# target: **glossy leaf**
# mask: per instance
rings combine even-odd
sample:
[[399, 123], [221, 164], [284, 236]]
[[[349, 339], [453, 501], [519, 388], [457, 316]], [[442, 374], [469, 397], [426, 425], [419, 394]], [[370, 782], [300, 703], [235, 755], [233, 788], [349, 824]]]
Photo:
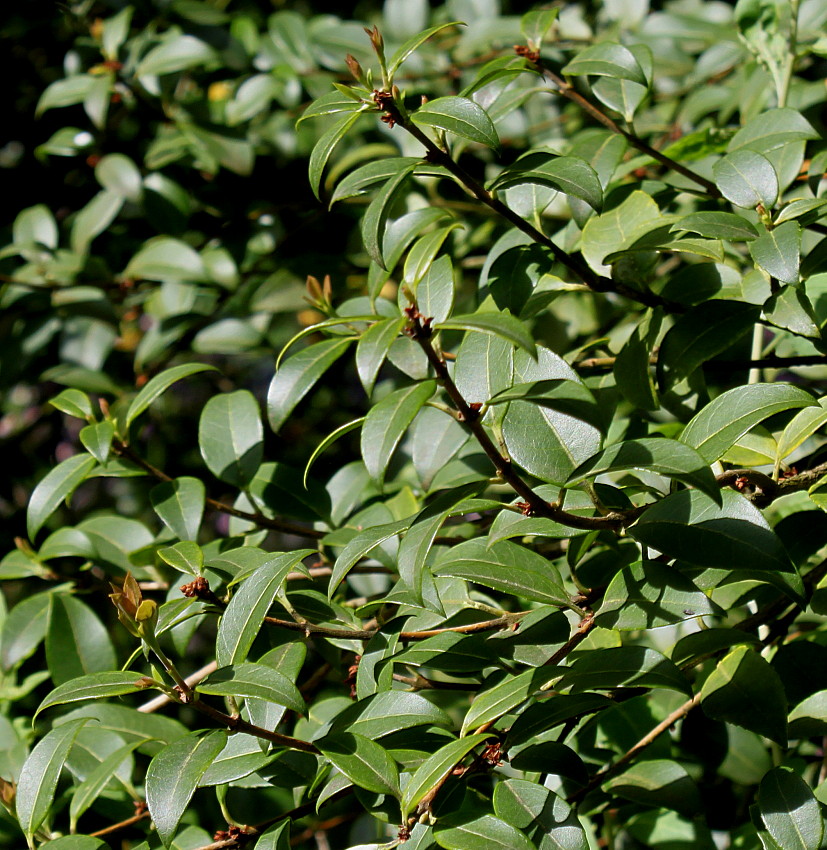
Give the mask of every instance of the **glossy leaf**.
[[332, 732], [351, 732], [373, 739], [406, 729], [433, 725], [451, 727], [452, 721], [444, 711], [419, 694], [401, 691], [384, 691], [362, 700], [346, 709], [336, 716], [331, 728]]
[[343, 355], [351, 340], [347, 338], [326, 340], [309, 346], [291, 357], [278, 369], [269, 386], [267, 397], [267, 413], [270, 426], [277, 434], [296, 406], [334, 362]]
[[391, 80], [396, 71], [405, 60], [432, 36], [441, 31], [450, 27], [463, 26], [463, 22], [459, 21], [450, 21], [427, 29], [414, 35], [406, 41], [401, 46], [388, 61], [388, 74]]
[[809, 393], [797, 387], [787, 384], [762, 384], [758, 383], [732, 389], [724, 392], [703, 408], [690, 420], [680, 437], [682, 442], [693, 447], [709, 464], [717, 461], [746, 433], [763, 420], [781, 411], [793, 408], [815, 406], [815, 401]]
[[676, 441], [660, 438], [646, 438], [617, 443], [590, 458], [576, 468], [569, 479], [568, 484], [573, 485], [607, 472], [631, 469], [650, 470], [682, 482], [699, 490], [719, 504], [721, 500], [719, 486], [705, 460], [697, 451]]
[[605, 429], [605, 418], [592, 393], [581, 383], [565, 379], [549, 379], [539, 381], [515, 384], [510, 387], [495, 394], [488, 401], [488, 405], [496, 405], [518, 400], [530, 401], [540, 406], [580, 419], [601, 430]]
[[437, 98], [428, 102], [411, 115], [411, 119], [415, 124], [433, 127], [450, 133], [472, 142], [496, 149], [499, 149], [499, 139], [491, 118], [479, 104], [465, 97], [451, 96]]
[[88, 454], [82, 453], [70, 457], [58, 464], [37, 484], [30, 498], [27, 511], [27, 530], [29, 538], [33, 540], [43, 525], [64, 500], [68, 499], [74, 491], [87, 477], [96, 464], [95, 458]]
[[786, 283], [797, 283], [799, 278], [801, 227], [794, 221], [788, 221], [761, 235], [750, 244], [749, 249], [754, 260], [768, 275]]
[[356, 365], [359, 378], [367, 394], [371, 394], [380, 369], [387, 356], [393, 342], [399, 335], [406, 321], [405, 317], [392, 317], [375, 322], [362, 334], [357, 345], [356, 354]]
[[557, 156], [539, 151], [523, 155], [514, 164], [503, 170], [489, 188], [498, 190], [527, 183], [550, 187], [572, 197], [582, 200], [595, 210], [599, 211], [603, 204], [603, 189], [597, 174], [591, 165], [581, 158], [574, 156]]
[[827, 400], [821, 399], [816, 405], [802, 409], [792, 418], [785, 428], [778, 441], [777, 459], [781, 460], [789, 455], [807, 439], [827, 423]]
[[824, 824], [819, 804], [808, 784], [788, 767], [776, 767], [765, 775], [760, 784], [758, 795], [758, 804], [761, 818], [773, 839], [786, 850], [817, 850], [821, 847], [824, 831]]
[[217, 371], [216, 367], [207, 364], [195, 363], [187, 363], [166, 370], [153, 377], [139, 392], [130, 404], [126, 414], [125, 421], [127, 427], [173, 384], [186, 377], [205, 371]]
[[366, 163], [350, 172], [337, 184], [330, 201], [331, 206], [336, 202], [365, 194], [379, 184], [383, 184], [397, 174], [417, 165], [421, 161], [414, 157], [389, 157], [375, 161]]
[[534, 844], [519, 830], [497, 817], [487, 814], [471, 819], [464, 818], [459, 814], [441, 819], [435, 829], [434, 836], [439, 846], [448, 850], [532, 850]]
[[439, 575], [448, 575], [460, 578], [520, 597], [546, 603], [569, 605], [569, 599], [563, 587], [559, 574], [553, 565], [537, 553], [509, 542], [500, 542], [489, 547], [486, 538], [479, 538], [456, 545], [434, 567], [434, 572]]
[[760, 511], [742, 496], [732, 490], [721, 491], [723, 503], [718, 507], [700, 492], [683, 491], [670, 495], [648, 509], [630, 531], [633, 537], [642, 543], [669, 556], [702, 566], [736, 569], [766, 570], [788, 572], [793, 569], [782, 543], [770, 528]]
[[600, 653], [589, 653], [577, 657], [558, 685], [559, 689], [571, 686], [574, 692], [593, 690], [607, 690], [618, 687], [643, 687], [666, 688], [691, 695], [691, 686], [682, 672], [670, 661], [655, 650], [639, 646], [625, 646], [613, 648], [604, 648]]
[[539, 686], [553, 677], [553, 670], [530, 669], [513, 676], [508, 676], [489, 689], [478, 693], [464, 719], [460, 735], [464, 736], [470, 730], [485, 726], [501, 717], [528, 699]]
[[180, 541], [195, 541], [198, 535], [205, 504], [205, 486], [201, 480], [193, 477], [181, 477], [169, 482], [164, 482], [154, 487], [150, 494], [151, 503], [157, 515]]
[[349, 541], [336, 560], [330, 579], [328, 592], [331, 596], [342, 580], [356, 563], [359, 560], [385, 541], [408, 529], [414, 518], [411, 518], [366, 528]]
[[239, 487], [249, 486], [263, 460], [263, 431], [258, 404], [252, 393], [243, 389], [234, 392], [217, 395], [209, 400], [203, 410], [199, 422], [199, 448], [207, 466], [214, 475], [221, 480]]
[[159, 835], [165, 847], [170, 846], [181, 819], [197, 787], [201, 777], [224, 747], [227, 737], [226, 731], [217, 729], [204, 734], [192, 733], [165, 747], [151, 761], [146, 774], [146, 798], [150, 813]]
[[767, 158], [753, 150], [742, 148], [724, 157], [715, 164], [713, 171], [718, 188], [727, 200], [740, 207], [754, 209], [760, 204], [769, 209], [773, 207], [777, 199], [779, 190], [778, 177], [773, 166]]
[[400, 794], [398, 768], [390, 755], [384, 747], [367, 737], [349, 732], [343, 732], [326, 736], [316, 742], [323, 755], [356, 785], [367, 790], [382, 794], [388, 794], [398, 797]]
[[115, 427], [113, 423], [108, 421], [103, 421], [85, 426], [80, 432], [79, 437], [84, 447], [100, 464], [105, 464], [109, 456], [112, 440], [115, 434]]
[[58, 685], [80, 676], [110, 670], [116, 666], [116, 656], [106, 628], [91, 608], [75, 597], [65, 594], [56, 593], [51, 595], [46, 638], [46, 658], [52, 681]]
[[646, 86], [648, 82], [645, 75], [633, 53], [626, 47], [615, 42], [606, 41], [581, 50], [562, 70], [563, 74], [574, 75], [591, 75], [606, 76], [618, 79], [625, 79]]
[[471, 735], [451, 741], [432, 754], [419, 765], [405, 786], [402, 798], [402, 816], [405, 820], [416, 808], [420, 802], [437, 783], [476, 747], [491, 736], [486, 733]]
[[627, 800], [652, 806], [661, 806], [679, 811], [689, 817], [693, 816], [701, 807], [701, 797], [697, 786], [684, 767], [675, 761], [664, 759], [643, 760], [642, 762], [609, 779], [603, 788]]
[[758, 232], [753, 224], [743, 217], [733, 213], [714, 211], [706, 211], [687, 215], [672, 225], [672, 230], [692, 232], [705, 237], [736, 241], [752, 240], [758, 236]]
[[719, 662], [705, 681], [701, 691], [701, 705], [705, 713], [714, 719], [728, 722], [765, 736], [785, 747], [787, 738], [786, 724], [787, 706], [783, 688], [777, 673], [756, 651], [740, 645]]
[[361, 434], [361, 450], [365, 465], [370, 475], [381, 486], [384, 479], [388, 464], [397, 446], [418, 412], [434, 393], [436, 386], [433, 381], [426, 381], [393, 392], [371, 408], [365, 419]]
[[63, 766], [75, 739], [83, 726], [87, 723], [88, 717], [67, 722], [53, 729], [38, 742], [24, 763], [19, 776], [15, 798], [16, 812], [19, 824], [29, 842], [47, 817], [52, 804], [58, 780]]
[[384, 255], [384, 241], [391, 209], [398, 196], [400, 188], [410, 177], [413, 172], [414, 165], [406, 162], [386, 181], [369, 205], [362, 220], [362, 237], [365, 248], [372, 260], [384, 269], [391, 270], [387, 267]]
[[320, 187], [323, 172], [333, 150], [350, 129], [359, 117], [364, 108], [355, 102], [349, 101], [349, 110], [335, 120], [318, 141], [312, 150], [309, 162], [309, 178], [310, 184], [316, 198], [320, 198]]
[[199, 692], [222, 696], [234, 696], [240, 698], [252, 698], [274, 703], [303, 714], [305, 710], [304, 700], [296, 687], [286, 676], [267, 665], [254, 663], [240, 663], [220, 668], [197, 686]]
[[287, 576], [313, 550], [299, 550], [292, 552], [275, 554], [261, 565], [243, 582], [230, 601], [221, 618], [216, 641], [216, 660], [221, 667], [244, 662], [262, 623], [263, 618], [279, 592]]
[[34, 716], [52, 706], [122, 695], [142, 689], [144, 685], [141, 674], [130, 671], [106, 671], [92, 674], [72, 679], [55, 688], [40, 704]]
[[255, 850], [289, 850], [290, 846], [290, 820], [284, 820], [266, 829], [260, 836], [255, 845]]
[[478, 312], [473, 314], [454, 316], [433, 326], [438, 330], [455, 330], [476, 331], [501, 337], [528, 352], [531, 356], [536, 358], [536, 346], [524, 323], [507, 313], [498, 313]]

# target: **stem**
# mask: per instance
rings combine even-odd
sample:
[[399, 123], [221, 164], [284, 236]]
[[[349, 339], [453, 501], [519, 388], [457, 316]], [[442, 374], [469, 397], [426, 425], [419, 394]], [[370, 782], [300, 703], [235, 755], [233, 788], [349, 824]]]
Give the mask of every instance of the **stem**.
[[[241, 510], [221, 501], [207, 497], [206, 504], [219, 512], [250, 521], [260, 527], [307, 538], [318, 539], [324, 536], [324, 532], [298, 525], [288, 521], [276, 518], [270, 518], [260, 513]], [[138, 455], [133, 449], [121, 440], [115, 439], [112, 444], [112, 451], [117, 455], [130, 461], [158, 480], [164, 482], [170, 482], [174, 480], [171, 476], [151, 464]]]
[[789, 49], [781, 73], [780, 80], [777, 84], [777, 93], [778, 107], [782, 108], [786, 106], [796, 58], [799, 5], [800, 0], [789, 0], [790, 10]]
[[547, 76], [557, 87], [553, 91], [576, 104], [591, 117], [612, 131], [622, 136], [634, 147], [654, 159], [668, 169], [676, 172], [691, 180], [702, 188], [710, 197], [721, 199], [722, 195], [714, 183], [654, 148], [633, 133], [624, 129], [598, 107], [574, 89], [572, 85], [544, 65], [541, 61], [536, 61], [536, 65], [543, 75]]

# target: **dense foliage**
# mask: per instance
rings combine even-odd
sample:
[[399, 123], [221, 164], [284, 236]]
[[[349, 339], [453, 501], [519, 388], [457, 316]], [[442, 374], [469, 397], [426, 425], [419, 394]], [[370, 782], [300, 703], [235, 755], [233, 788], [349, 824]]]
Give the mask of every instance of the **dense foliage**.
[[0, 157], [16, 206], [0, 248], [0, 438], [5, 469], [0, 650], [0, 842], [59, 850], [236, 848], [616, 850], [820, 850], [827, 802], [827, 403], [820, 390], [827, 373], [827, 148], [824, 138], [827, 5], [822, 0], [614, 1], [507, 10], [495, 0], [388, 0], [347, 11], [250, 0], [77, 0], [36, 20], [13, 10], [7, 31], [24, 74], [13, 105], [21, 119]]

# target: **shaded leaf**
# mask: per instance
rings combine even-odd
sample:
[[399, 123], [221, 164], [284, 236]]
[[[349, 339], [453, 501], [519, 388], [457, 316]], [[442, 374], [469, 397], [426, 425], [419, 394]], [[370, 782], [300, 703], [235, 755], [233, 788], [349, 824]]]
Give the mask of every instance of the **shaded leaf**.
[[150, 492], [150, 500], [157, 515], [180, 541], [195, 541], [198, 535], [205, 504], [205, 486], [201, 480], [193, 477], [181, 477], [169, 482], [163, 482], [155, 486]]
[[689, 817], [701, 809], [701, 797], [697, 786], [682, 765], [675, 761], [664, 759], [653, 759], [640, 762], [617, 776], [612, 777], [603, 785], [604, 789], [625, 799], [651, 806], [660, 806], [676, 810]]
[[258, 403], [252, 393], [246, 390], [238, 391], [216, 395], [209, 399], [200, 416], [198, 438], [200, 451], [208, 468], [220, 480], [242, 488], [250, 484], [263, 460], [263, 432]]
[[95, 458], [84, 453], [71, 456], [57, 465], [39, 481], [30, 498], [27, 510], [27, 532], [30, 539], [34, 540], [38, 531], [64, 500], [68, 499], [80, 483], [84, 481], [96, 464]]
[[570, 687], [576, 692], [592, 690], [608, 690], [619, 687], [654, 687], [675, 690], [691, 695], [691, 686], [682, 672], [658, 651], [641, 646], [604, 647], [598, 652], [588, 652], [578, 656], [558, 684], [558, 688]]
[[409, 178], [413, 172], [414, 164], [407, 163], [401, 166], [398, 171], [387, 180], [371, 202], [362, 219], [361, 227], [362, 237], [365, 248], [371, 259], [384, 269], [390, 270], [386, 263], [384, 255], [384, 242], [388, 220], [392, 206], [398, 198], [400, 188]]
[[386, 749], [374, 741], [364, 736], [350, 732], [341, 732], [325, 736], [316, 742], [323, 755], [356, 785], [376, 793], [400, 796], [398, 768]]
[[785, 850], [818, 850], [822, 844], [824, 825], [819, 804], [808, 784], [790, 768], [782, 766], [771, 770], [762, 779], [758, 793], [758, 804], [761, 818], [773, 839]]
[[34, 716], [51, 706], [121, 695], [140, 690], [143, 686], [141, 674], [130, 671], [109, 671], [96, 673], [76, 678], [66, 682], [54, 689], [40, 704]]
[[456, 330], [477, 331], [498, 336], [525, 350], [536, 359], [537, 350], [532, 336], [524, 323], [507, 313], [501, 312], [479, 312], [472, 314], [454, 316], [433, 326], [438, 330]]
[[198, 363], [187, 363], [167, 369], [150, 379], [135, 397], [130, 404], [125, 417], [126, 428], [173, 384], [180, 380], [193, 374], [205, 371], [218, 371], [214, 366]]
[[[346, 113], [334, 121], [318, 140], [311, 153], [309, 164], [309, 180], [316, 199], [320, 198], [320, 187], [322, 175], [326, 164], [334, 148], [353, 125], [364, 110], [364, 106], [354, 101], [350, 101], [345, 105], [349, 108]], [[341, 95], [336, 94], [339, 101], [344, 100]], [[346, 111], [343, 109], [334, 111]], [[310, 117], [306, 115], [302, 117]]]
[[367, 394], [371, 395], [379, 370], [387, 356], [393, 342], [399, 335], [406, 322], [406, 318], [402, 316], [383, 319], [374, 323], [362, 334], [357, 345], [356, 354], [356, 365], [359, 378]]
[[469, 820], [467, 815], [459, 812], [453, 815], [440, 818], [434, 832], [434, 836], [439, 846], [451, 850], [533, 850], [534, 844], [519, 830], [497, 817], [486, 814]]

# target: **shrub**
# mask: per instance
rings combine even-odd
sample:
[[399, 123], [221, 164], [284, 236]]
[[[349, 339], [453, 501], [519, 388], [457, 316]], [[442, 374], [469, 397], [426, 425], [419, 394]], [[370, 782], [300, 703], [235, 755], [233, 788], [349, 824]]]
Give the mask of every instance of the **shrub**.
[[3, 153], [26, 185], [36, 172], [51, 177], [46, 191], [27, 184], [2, 257], [2, 424], [14, 491], [1, 506], [15, 540], [0, 566], [7, 590], [0, 644], [4, 713], [0, 723], [1, 828], [8, 842], [66, 850], [177, 848], [397, 847], [446, 850], [735, 847], [816, 850], [822, 846], [827, 714], [824, 405], [825, 248], [824, 7], [820, 0], [698, 2], [572, 4], [505, 15], [494, 0], [388, 0], [358, 22], [249, 1], [73, 4], [53, 37], [66, 48], [62, 74], [42, 68], [36, 112], [43, 120]]

